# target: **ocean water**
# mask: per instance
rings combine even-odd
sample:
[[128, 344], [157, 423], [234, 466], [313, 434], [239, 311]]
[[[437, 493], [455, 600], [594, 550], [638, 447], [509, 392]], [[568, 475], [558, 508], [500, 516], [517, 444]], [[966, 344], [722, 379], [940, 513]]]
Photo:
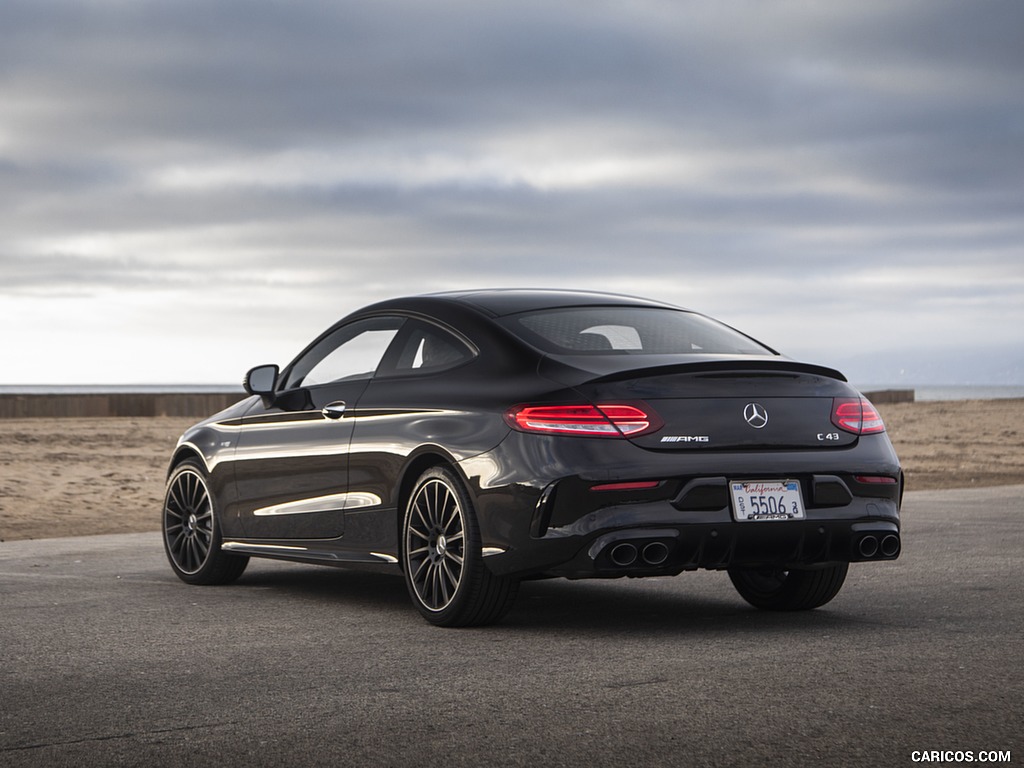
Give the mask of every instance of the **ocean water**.
[[[171, 393], [219, 393], [226, 392], [244, 394], [243, 389], [237, 385], [186, 384], [158, 385], [0, 385], [0, 395], [21, 394], [69, 395], [78, 394], [111, 394], [134, 393], [148, 394]], [[1024, 398], [1024, 386], [950, 385], [931, 385], [909, 386], [904, 384], [896, 385], [871, 385], [861, 386], [855, 384], [863, 393], [891, 389], [914, 389], [916, 401], [942, 401], [976, 399], [985, 400], [1013, 398]]]

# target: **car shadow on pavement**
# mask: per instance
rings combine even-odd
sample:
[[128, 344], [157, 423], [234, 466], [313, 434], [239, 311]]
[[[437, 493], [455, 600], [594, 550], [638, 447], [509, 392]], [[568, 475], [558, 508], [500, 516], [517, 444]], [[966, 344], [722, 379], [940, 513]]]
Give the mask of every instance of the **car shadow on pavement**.
[[[671, 634], [717, 633], [721, 631], [762, 633], [774, 630], [790, 632], [802, 628], [813, 630], [867, 628], [872, 624], [843, 609], [840, 595], [835, 604], [812, 611], [792, 612], [769, 612], [754, 610], [733, 593], [724, 573], [698, 583], [687, 588], [687, 573], [673, 579], [568, 581], [559, 579], [522, 582], [517, 600], [508, 615], [496, 625], [474, 631], [582, 633]], [[271, 599], [305, 600], [390, 621], [400, 618], [421, 621], [411, 603], [402, 576], [296, 564], [275, 563], [247, 571], [233, 588], [266, 591]], [[709, 583], [716, 585], [712, 590], [702, 589]]]
[[[760, 611], [749, 606], [739, 596], [731, 594], [731, 588], [703, 592], [698, 585], [688, 592], [685, 584], [669, 579], [643, 582], [626, 580], [573, 582], [559, 580], [524, 583], [515, 606], [501, 626], [520, 631], [570, 630], [574, 632], [617, 632], [642, 635], [665, 634], [741, 633], [745, 631], [758, 634], [768, 631], [790, 632], [804, 628], [816, 631], [841, 628], [845, 631], [864, 624], [855, 617], [842, 611], [840, 602], [811, 611], [787, 612]], [[686, 580], [685, 573], [677, 579]], [[720, 576], [728, 584], [725, 574]]]
[[344, 603], [350, 607], [369, 607], [384, 611], [412, 609], [403, 579], [400, 575], [322, 566], [262, 561], [255, 569], [251, 566], [231, 588], [236, 589], [261, 589], [277, 595]]

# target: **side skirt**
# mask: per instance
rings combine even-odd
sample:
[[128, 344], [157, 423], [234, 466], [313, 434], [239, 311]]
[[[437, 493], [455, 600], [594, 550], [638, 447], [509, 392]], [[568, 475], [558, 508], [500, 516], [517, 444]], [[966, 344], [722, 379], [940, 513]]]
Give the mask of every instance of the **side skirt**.
[[398, 559], [394, 555], [385, 553], [323, 548], [304, 543], [287, 544], [256, 542], [235, 539], [223, 542], [221, 549], [226, 552], [258, 557], [336, 566], [390, 566], [387, 570], [398, 569]]

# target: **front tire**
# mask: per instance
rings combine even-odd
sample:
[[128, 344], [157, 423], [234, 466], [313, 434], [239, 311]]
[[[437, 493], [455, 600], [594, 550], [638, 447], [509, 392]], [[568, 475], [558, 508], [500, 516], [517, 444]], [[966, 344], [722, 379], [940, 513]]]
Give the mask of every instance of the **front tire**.
[[184, 582], [197, 585], [227, 584], [234, 581], [245, 571], [249, 557], [227, 553], [221, 550], [222, 539], [214, 496], [210, 491], [205, 470], [196, 460], [186, 460], [176, 467], [168, 480], [162, 515], [162, 527], [165, 552], [173, 571]]
[[848, 562], [822, 568], [802, 570], [784, 570], [770, 567], [762, 568], [729, 568], [728, 573], [733, 585], [744, 600], [759, 609], [781, 611], [810, 610], [826, 604], [837, 595], [844, 583], [848, 569]]
[[511, 607], [518, 590], [518, 579], [493, 575], [483, 562], [480, 534], [472, 504], [460, 480], [452, 470], [440, 466], [429, 469], [420, 476], [407, 502], [402, 525], [402, 564], [407, 588], [414, 604], [427, 621], [435, 625], [449, 627], [478, 626], [492, 623], [504, 616]]

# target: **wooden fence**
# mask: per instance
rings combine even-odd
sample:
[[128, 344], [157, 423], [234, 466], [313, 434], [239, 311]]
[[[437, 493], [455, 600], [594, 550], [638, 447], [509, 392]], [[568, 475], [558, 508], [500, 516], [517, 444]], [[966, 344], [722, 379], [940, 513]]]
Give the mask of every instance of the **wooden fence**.
[[0, 394], [0, 419], [21, 418], [112, 417], [150, 417], [159, 416], [186, 417], [199, 419], [217, 412], [243, 399], [247, 395], [239, 392], [206, 392], [202, 393], [117, 393], [95, 394]]
[[891, 389], [863, 393], [873, 404], [880, 405], [898, 403], [915, 402], [915, 390], [911, 389]]

